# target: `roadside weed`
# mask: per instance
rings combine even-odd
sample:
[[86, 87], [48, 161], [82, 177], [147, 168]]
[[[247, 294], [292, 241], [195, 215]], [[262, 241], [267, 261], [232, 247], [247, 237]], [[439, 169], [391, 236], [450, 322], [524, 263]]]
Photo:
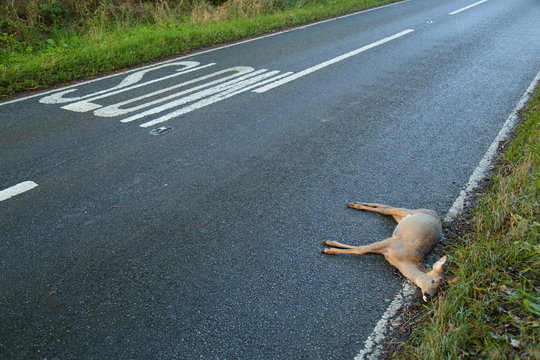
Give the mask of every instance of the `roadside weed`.
[[469, 220], [472, 231], [455, 237], [449, 246], [451, 283], [433, 303], [427, 305], [420, 316], [421, 320], [413, 331], [410, 340], [393, 353], [396, 359], [540, 359], [540, 218], [540, 188], [539, 177], [540, 153], [539, 149], [540, 131], [540, 88], [536, 92], [523, 115], [524, 120], [497, 169], [491, 186], [485, 190]]
[[398, 0], [343, 0], [339, 2], [328, 2], [324, 0], [168, 0], [145, 1], [131, 0], [29, 0], [21, 1], [9, 0], [0, 4], [0, 98], [22, 91], [48, 87], [52, 85], [112, 71], [144, 62], [157, 60], [210, 46], [234, 41], [272, 31], [393, 2]]

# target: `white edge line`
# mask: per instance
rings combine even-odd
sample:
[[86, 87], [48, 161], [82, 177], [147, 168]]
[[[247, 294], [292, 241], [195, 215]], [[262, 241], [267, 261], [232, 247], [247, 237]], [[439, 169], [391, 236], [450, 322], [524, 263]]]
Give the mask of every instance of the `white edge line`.
[[308, 27], [317, 25], [328, 22], [337, 20], [348, 17], [362, 14], [368, 12], [406, 3], [412, 0], [405, 0], [377, 7], [367, 9], [316, 22], [295, 27], [277, 32], [225, 45], [220, 46], [202, 51], [192, 53], [179, 57], [160, 62], [153, 63], [149, 65], [134, 68], [126, 71], [122, 71], [117, 73], [100, 77], [94, 79], [76, 83], [65, 87], [58, 87], [54, 89], [15, 99], [2, 102], [0, 100], [0, 107], [6, 105], [45, 95], [67, 89], [118, 76], [145, 69], [150, 67], [180, 60], [190, 57], [198, 56], [207, 53], [239, 45], [290, 32], [304, 29]]
[[396, 2], [389, 4], [371, 8], [348, 14], [342, 15], [335, 17], [303, 25], [294, 28], [289, 30], [290, 31], [291, 31], [308, 28], [309, 27], [336, 20], [345, 18], [372, 11], [392, 6], [405, 3], [410, 1], [412, 0], [404, 0]]
[[[501, 129], [474, 171], [469, 180], [464, 190], [462, 190], [443, 220], [450, 223], [463, 209], [471, 192], [478, 187], [480, 181], [486, 177], [491, 169], [500, 143], [508, 139], [519, 118], [518, 112], [523, 109], [532, 96], [536, 87], [540, 81], [540, 70], [520, 99], [516, 106], [503, 125]], [[366, 340], [364, 344], [364, 348], [355, 358], [355, 360], [375, 360], [379, 358], [381, 354], [388, 330], [391, 326], [390, 320], [400, 320], [396, 316], [399, 309], [403, 308], [406, 304], [410, 303], [412, 294], [417, 290], [408, 280], [404, 280], [402, 284], [402, 289], [395, 297], [376, 325], [372, 333]]]
[[448, 13], [448, 15], [454, 15], [464, 11], [481, 4], [488, 1], [489, 0], [482, 0], [477, 2], [459, 9], [452, 12]]
[[403, 304], [411, 302], [413, 296], [416, 290], [414, 285], [409, 280], [403, 280], [401, 290], [390, 304], [385, 312], [377, 323], [372, 333], [364, 343], [364, 348], [355, 358], [355, 360], [364, 360], [366, 355], [370, 355], [369, 359], [377, 359], [382, 349], [382, 345], [386, 337], [386, 333], [390, 325], [390, 320], [395, 319], [398, 312], [403, 306]]
[[467, 200], [468, 195], [478, 187], [480, 182], [487, 176], [493, 165], [493, 161], [497, 153], [497, 151], [501, 143], [509, 138], [511, 132], [519, 119], [519, 111], [524, 108], [532, 96], [537, 85], [540, 81], [540, 70], [520, 99], [516, 106], [503, 125], [501, 129], [481, 160], [479, 164], [469, 179], [465, 189], [461, 191], [459, 195], [443, 220], [449, 222], [452, 220], [463, 210]]
[[38, 186], [39, 185], [32, 181], [25, 181], [10, 187], [6, 189], [0, 191], [0, 201], [3, 201], [20, 194], [30, 190]]

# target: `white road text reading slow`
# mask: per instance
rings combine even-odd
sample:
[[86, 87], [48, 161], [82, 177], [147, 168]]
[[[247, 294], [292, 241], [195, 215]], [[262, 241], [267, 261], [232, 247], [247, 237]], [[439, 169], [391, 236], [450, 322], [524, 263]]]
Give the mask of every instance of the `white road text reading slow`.
[[[44, 104], [63, 104], [62, 109], [77, 112], [90, 112], [99, 117], [120, 117], [120, 122], [125, 123], [141, 120], [145, 121], [138, 126], [145, 128], [171, 120], [185, 114], [250, 90], [257, 93], [262, 93], [302, 77], [363, 52], [413, 32], [413, 28], [400, 32], [298, 72], [283, 72], [276, 70], [271, 71], [266, 69], [257, 70], [247, 66], [238, 66], [220, 70], [191, 79], [180, 82], [108, 105], [100, 104], [99, 101], [120, 94], [138, 89], [144, 89], [144, 87], [212, 67], [215, 63], [201, 65], [198, 61], [177, 61], [143, 69], [127, 76], [115, 86], [84, 95], [71, 97], [67, 95], [77, 91], [76, 87], [42, 97], [39, 101]], [[175, 69], [174, 73], [144, 82], [143, 78], [153, 71], [169, 67]]]

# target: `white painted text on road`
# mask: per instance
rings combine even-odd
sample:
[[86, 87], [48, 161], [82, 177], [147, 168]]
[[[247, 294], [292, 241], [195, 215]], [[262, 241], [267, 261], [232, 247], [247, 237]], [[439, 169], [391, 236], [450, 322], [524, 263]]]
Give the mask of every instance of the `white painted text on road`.
[[[199, 72], [216, 65], [215, 63], [201, 64], [196, 61], [176, 61], [147, 68], [130, 74], [112, 87], [77, 96], [72, 95], [78, 92], [77, 87], [47, 95], [39, 100], [44, 104], [61, 104], [61, 109], [82, 113], [91, 112], [98, 117], [117, 117], [121, 123], [128, 123], [140, 120], [145, 121], [138, 125], [144, 128], [168, 121], [188, 113], [250, 90], [256, 93], [263, 93], [364, 52], [413, 32], [413, 29], [408, 29], [297, 72], [282, 72], [278, 70], [258, 69], [247, 66], [237, 66], [215, 71], [209, 74], [205, 74], [176, 83], [171, 83], [176, 77]], [[165, 71], [172, 70], [173, 74], [163, 75], [156, 78], [156, 70]], [[164, 83], [157, 91], [154, 84]], [[153, 85], [152, 90], [143, 91]]]

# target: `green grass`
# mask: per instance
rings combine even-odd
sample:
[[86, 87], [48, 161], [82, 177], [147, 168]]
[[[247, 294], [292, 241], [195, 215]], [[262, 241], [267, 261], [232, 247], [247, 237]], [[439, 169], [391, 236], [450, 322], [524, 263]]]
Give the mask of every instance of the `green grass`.
[[[394, 354], [394, 358], [415, 359], [499, 359], [540, 358], [540, 283], [539, 210], [540, 91], [537, 92], [524, 116], [525, 120], [496, 173], [493, 183], [480, 200], [469, 221], [472, 231], [449, 245], [451, 284], [439, 294], [439, 298], [427, 305], [409, 341]], [[114, 71], [143, 62], [152, 61], [199, 49], [391, 2], [396, 0], [308, 0], [301, 2], [283, 1], [240, 16], [239, 2], [229, 3], [232, 12], [223, 12], [223, 6], [189, 4], [177, 11], [169, 11], [167, 0], [157, 1], [149, 13], [154, 20], [136, 18], [118, 11], [107, 13], [101, 8], [86, 10], [91, 15], [83, 25], [77, 25], [81, 19], [70, 18], [69, 27], [57, 24], [63, 13], [56, 14], [53, 0], [28, 0], [19, 4], [36, 2], [36, 6], [20, 16], [8, 17], [9, 12], [0, 12], [0, 98], [27, 90], [44, 88], [56, 84]], [[84, 0], [77, 0], [72, 4], [84, 4]]]
[[[0, 53], [0, 98], [15, 94], [22, 91], [45, 88], [57, 84], [110, 72], [145, 62], [154, 61], [206, 47], [222, 44], [265, 33], [338, 15], [393, 2], [397, 0], [341, 0], [329, 1], [311, 0], [304, 3], [291, 2], [290, 7], [283, 9], [270, 8], [253, 14], [248, 13], [239, 15], [237, 7], [229, 5], [228, 11], [223, 11], [223, 6], [213, 7], [209, 5], [197, 12], [200, 7], [191, 9], [191, 16], [183, 15], [173, 19], [168, 17], [166, 22], [133, 21], [112, 23], [105, 25], [105, 20], [94, 19], [78, 29], [71, 27], [51, 27], [41, 31], [19, 26], [16, 31], [20, 34], [3, 33], [0, 43], [5, 46]], [[15, 41], [14, 34], [25, 40]], [[201, 14], [209, 15], [209, 19], [205, 19]]]
[[497, 169], [492, 184], [483, 194], [469, 220], [471, 230], [452, 240], [448, 250], [451, 261], [449, 271], [453, 280], [437, 299], [425, 307], [409, 341], [394, 353], [395, 359], [540, 359], [540, 247], [539, 242], [540, 182], [539, 178], [540, 148], [540, 89], [537, 90], [524, 115], [524, 121]]

